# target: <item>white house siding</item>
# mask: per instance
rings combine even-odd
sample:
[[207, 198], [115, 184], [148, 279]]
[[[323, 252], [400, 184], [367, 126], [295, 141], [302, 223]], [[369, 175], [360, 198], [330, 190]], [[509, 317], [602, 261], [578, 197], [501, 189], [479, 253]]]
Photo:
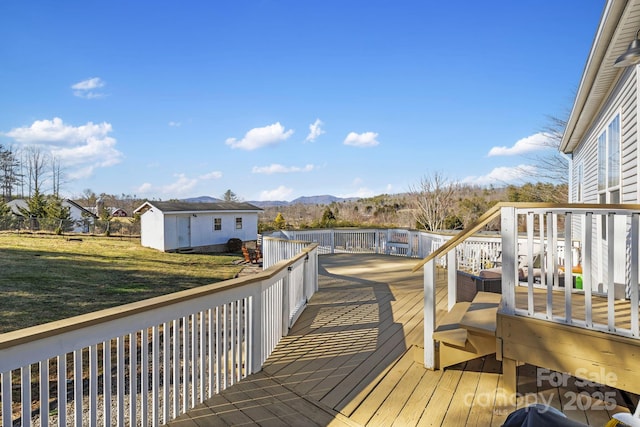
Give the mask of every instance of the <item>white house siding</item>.
[[[207, 214], [198, 213], [191, 221], [191, 247], [199, 247], [211, 245], [219, 245], [226, 244], [230, 238], [237, 238], [243, 241], [256, 240], [257, 236], [256, 232], [257, 228], [257, 213], [250, 214], [239, 211], [235, 212], [205, 213]], [[217, 231], [213, 229], [214, 218], [221, 218], [222, 229]], [[242, 229], [235, 229], [236, 218], [242, 217]]]
[[[583, 203], [599, 203], [599, 198], [597, 177], [598, 167], [597, 138], [616, 115], [620, 113], [621, 155], [621, 167], [620, 172], [621, 182], [620, 195], [622, 203], [638, 203], [637, 110], [637, 95], [638, 91], [637, 74], [635, 67], [629, 67], [623, 74], [621, 79], [614, 87], [607, 100], [583, 141], [573, 153], [572, 172], [573, 183], [577, 183], [577, 172], [579, 165], [583, 164]], [[602, 239], [602, 224], [599, 218], [594, 223], [592, 233], [595, 253], [593, 255], [599, 259], [607, 256], [607, 240]], [[624, 265], [627, 254], [622, 246], [615, 256], [615, 283], [621, 283], [625, 281]], [[623, 218], [616, 219], [616, 237], [624, 239], [629, 227]], [[606, 271], [599, 271], [597, 266], [607, 264], [596, 262], [594, 266], [594, 278], [601, 283], [606, 282]], [[574, 220], [572, 233], [577, 237], [581, 235], [582, 224]], [[570, 198], [572, 202], [579, 202], [578, 185], [573, 185], [572, 192]], [[598, 290], [606, 291], [606, 285]]]
[[158, 250], [165, 251], [163, 222], [164, 220], [162, 212], [157, 209], [152, 209], [144, 213], [144, 220], [141, 221], [141, 245], [145, 247], [150, 247]]

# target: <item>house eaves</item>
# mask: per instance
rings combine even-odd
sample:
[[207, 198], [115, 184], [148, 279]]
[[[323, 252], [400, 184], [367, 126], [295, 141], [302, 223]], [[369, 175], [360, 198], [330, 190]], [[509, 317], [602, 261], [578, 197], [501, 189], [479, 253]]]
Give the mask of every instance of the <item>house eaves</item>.
[[608, 0], [603, 11], [601, 18], [582, 76], [574, 102], [560, 146], [560, 151], [564, 153], [572, 153], [592, 126], [603, 104], [607, 99], [620, 76], [624, 72], [624, 68], [617, 68], [613, 66], [616, 59], [625, 52], [629, 44], [635, 37], [640, 25], [640, 0]]

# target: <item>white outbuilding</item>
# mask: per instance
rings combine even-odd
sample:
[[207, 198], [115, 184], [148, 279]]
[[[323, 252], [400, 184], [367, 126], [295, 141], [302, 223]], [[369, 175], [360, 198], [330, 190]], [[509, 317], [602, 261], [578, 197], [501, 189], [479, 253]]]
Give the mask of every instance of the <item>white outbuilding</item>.
[[200, 203], [147, 201], [135, 210], [133, 214], [139, 214], [141, 219], [141, 246], [154, 248], [166, 252], [181, 251], [185, 250], [203, 252], [221, 252], [225, 250], [227, 242], [232, 238], [237, 238], [244, 242], [257, 240], [258, 232], [258, 214], [262, 209], [249, 203], [241, 202], [230, 202]]

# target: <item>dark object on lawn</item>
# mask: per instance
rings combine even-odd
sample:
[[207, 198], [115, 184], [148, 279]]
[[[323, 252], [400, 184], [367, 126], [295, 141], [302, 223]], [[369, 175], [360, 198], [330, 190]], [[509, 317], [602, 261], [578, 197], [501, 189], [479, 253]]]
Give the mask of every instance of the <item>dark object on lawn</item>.
[[228, 240], [227, 245], [227, 251], [231, 253], [240, 252], [242, 247], [243, 247], [243, 243], [241, 239], [236, 238], [232, 238]]

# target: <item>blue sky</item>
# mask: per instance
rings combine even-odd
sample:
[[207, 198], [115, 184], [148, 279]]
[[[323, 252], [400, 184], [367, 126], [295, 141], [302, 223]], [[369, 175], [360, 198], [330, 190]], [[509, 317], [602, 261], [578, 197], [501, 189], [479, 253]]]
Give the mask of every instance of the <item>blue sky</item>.
[[512, 171], [519, 166], [528, 166], [550, 116], [564, 117], [570, 108], [605, 2], [589, 0], [401, 1], [271, 1], [24, 1], [0, 1], [0, 144], [10, 147], [38, 146], [61, 161], [66, 177], [62, 192], [70, 198], [90, 189], [97, 193], [126, 194], [163, 200], [206, 195], [220, 197], [228, 188], [244, 200], [292, 200], [298, 197], [326, 194], [344, 197], [402, 193], [437, 171], [452, 180], [488, 185], [523, 182]]

